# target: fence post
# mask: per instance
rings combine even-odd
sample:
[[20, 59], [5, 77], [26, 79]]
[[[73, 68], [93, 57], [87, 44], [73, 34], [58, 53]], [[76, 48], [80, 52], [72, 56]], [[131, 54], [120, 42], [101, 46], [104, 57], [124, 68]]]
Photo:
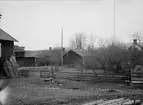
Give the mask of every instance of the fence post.
[[105, 77], [107, 77], [107, 75], [108, 65], [105, 65]]
[[52, 82], [54, 78], [54, 73], [53, 66], [52, 64], [52, 72], [51, 70], [52, 74]]

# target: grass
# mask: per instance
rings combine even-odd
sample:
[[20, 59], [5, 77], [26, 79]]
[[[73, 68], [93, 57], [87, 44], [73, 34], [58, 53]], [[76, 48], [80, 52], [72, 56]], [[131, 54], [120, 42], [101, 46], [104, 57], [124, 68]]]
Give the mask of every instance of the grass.
[[[62, 104], [69, 105], [80, 105], [80, 104], [94, 100], [105, 98], [103, 99], [110, 99], [122, 97], [129, 98], [133, 97], [131, 98], [143, 97], [142, 94], [139, 94], [140, 90], [134, 89], [132, 89], [127, 86], [122, 87], [112, 83], [94, 83], [73, 81], [65, 78], [65, 79], [58, 78], [54, 80], [56, 81], [52, 83], [46, 83], [46, 84], [42, 81], [40, 80], [38, 72], [33, 72], [35, 70], [32, 70], [33, 74], [31, 73], [30, 77], [26, 78], [21, 78], [11, 79], [9, 87], [11, 88], [12, 92], [10, 96], [11, 100], [11, 102], [7, 105], [64, 105]], [[122, 90], [119, 92], [107, 92], [107, 90]], [[67, 77], [64, 75], [60, 75], [60, 77]], [[38, 71], [44, 68], [44, 67], [40, 68], [39, 67]]]
[[[48, 100], [46, 99], [51, 99], [55, 98], [58, 99], [67, 97], [71, 96], [75, 97], [76, 96], [83, 96], [88, 94], [92, 94], [91, 93], [82, 91], [73, 91], [66, 89], [68, 90], [61, 88], [57, 88], [57, 89], [52, 87], [50, 90], [49, 86], [40, 86], [30, 85], [26, 83], [26, 84], [23, 83], [18, 85], [13, 86], [13, 89], [11, 85], [12, 91], [12, 97], [14, 101], [13, 100], [14, 104], [12, 105], [17, 105], [14, 103], [21, 102], [20, 104], [24, 104], [37, 101], [40, 100], [41, 100], [41, 103], [43, 99]], [[14, 99], [15, 97], [15, 101]], [[46, 87], [48, 88], [45, 88]]]
[[[45, 84], [40, 81], [41, 80], [36, 77], [28, 77], [30, 78], [26, 78], [14, 79], [12, 80], [10, 85], [9, 85], [12, 90], [12, 94], [11, 95], [12, 101], [10, 105], [45, 105], [43, 104], [50, 105], [64, 105], [62, 104], [71, 105], [81, 105], [78, 103], [82, 103], [86, 102], [103, 98], [107, 98], [126, 97], [139, 97], [139, 94], [132, 96], [131, 95], [131, 91], [135, 91], [127, 87], [125, 88], [119, 87], [116, 85], [102, 83], [98, 84], [90, 84], [83, 82], [79, 82], [67, 80], [66, 79], [62, 80], [58, 80], [54, 83]], [[105, 89], [119, 89], [126, 92], [126, 94], [116, 93], [117, 92], [111, 93], [107, 93], [101, 91]], [[133, 92], [136, 93], [138, 92]]]

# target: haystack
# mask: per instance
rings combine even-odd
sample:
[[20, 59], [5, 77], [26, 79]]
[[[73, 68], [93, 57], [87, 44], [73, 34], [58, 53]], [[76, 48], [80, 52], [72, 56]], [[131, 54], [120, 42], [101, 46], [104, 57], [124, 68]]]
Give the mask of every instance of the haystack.
[[5, 61], [4, 64], [4, 71], [6, 75], [6, 77], [11, 78], [21, 77], [20, 76], [20, 74], [17, 68], [18, 68], [18, 65], [14, 56], [11, 56], [10, 59]]

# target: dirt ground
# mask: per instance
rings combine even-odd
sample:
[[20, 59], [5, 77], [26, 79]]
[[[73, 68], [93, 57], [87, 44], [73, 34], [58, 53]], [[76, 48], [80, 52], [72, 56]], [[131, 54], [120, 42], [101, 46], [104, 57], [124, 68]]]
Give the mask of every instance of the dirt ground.
[[[24, 78], [26, 77], [12, 79], [10, 82], [9, 86], [10, 92], [9, 97], [8, 95], [7, 105], [81, 105], [86, 102], [88, 102], [92, 100], [94, 100], [106, 98], [128, 97], [133, 98], [142, 97], [142, 95], [143, 91], [140, 89], [134, 89], [124, 84], [103, 83], [93, 84], [86, 82], [81, 82], [73, 81], [66, 79], [56, 79], [52, 82], [50, 82], [44, 83], [43, 80], [40, 80], [40, 77], [38, 73], [34, 72], [32, 72], [30, 76], [31, 77]], [[63, 76], [65, 75], [61, 75], [59, 76]]]

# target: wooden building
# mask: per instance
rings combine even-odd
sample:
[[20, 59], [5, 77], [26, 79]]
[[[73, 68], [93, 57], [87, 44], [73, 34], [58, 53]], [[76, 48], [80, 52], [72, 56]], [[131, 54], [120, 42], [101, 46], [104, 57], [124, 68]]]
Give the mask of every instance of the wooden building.
[[68, 51], [63, 55], [63, 61], [64, 65], [72, 65], [76, 67], [81, 67], [83, 65], [87, 67], [93, 67], [94, 68], [97, 62], [96, 57], [94, 52], [86, 51], [88, 50], [76, 49], [72, 49]]
[[17, 45], [14, 46], [14, 51], [16, 59], [17, 62], [19, 66], [24, 66], [24, 62], [25, 52], [25, 48], [23, 47], [21, 47]]
[[58, 50], [54, 50], [50, 49], [52, 50], [45, 50], [41, 52], [41, 53], [36, 56], [36, 64], [37, 66], [46, 65], [50, 65], [52, 63], [55, 65], [60, 65], [60, 60], [61, 62], [60, 56], [60, 52], [62, 51]]
[[14, 50], [16, 58], [18, 65], [22, 67], [25, 66], [26, 67], [31, 66], [35, 66], [36, 62], [36, 55], [37, 55], [42, 51], [28, 51], [24, 49], [24, 47], [15, 46], [15, 50]]
[[24, 66], [36, 66], [36, 56], [42, 51], [26, 51], [25, 54], [24, 62]]
[[9, 59], [14, 53], [13, 54], [14, 48], [14, 42], [18, 42], [18, 41], [7, 33], [5, 32], [1, 29], [0, 30], [0, 57], [5, 59]]
[[[4, 64], [6, 61], [10, 61], [10, 59], [14, 54], [14, 42], [18, 42], [18, 41], [7, 33], [1, 29], [0, 30], [0, 75], [1, 73], [0, 77], [3, 77], [4, 74], [6, 76], [7, 75], [6, 72], [8, 73], [9, 71], [4, 71]], [[14, 77], [15, 74], [13, 74], [12, 76], [12, 72], [15, 72], [16, 74], [16, 70], [11, 69], [14, 71], [11, 71], [11, 73], [9, 73], [11, 76], [12, 77]]]

